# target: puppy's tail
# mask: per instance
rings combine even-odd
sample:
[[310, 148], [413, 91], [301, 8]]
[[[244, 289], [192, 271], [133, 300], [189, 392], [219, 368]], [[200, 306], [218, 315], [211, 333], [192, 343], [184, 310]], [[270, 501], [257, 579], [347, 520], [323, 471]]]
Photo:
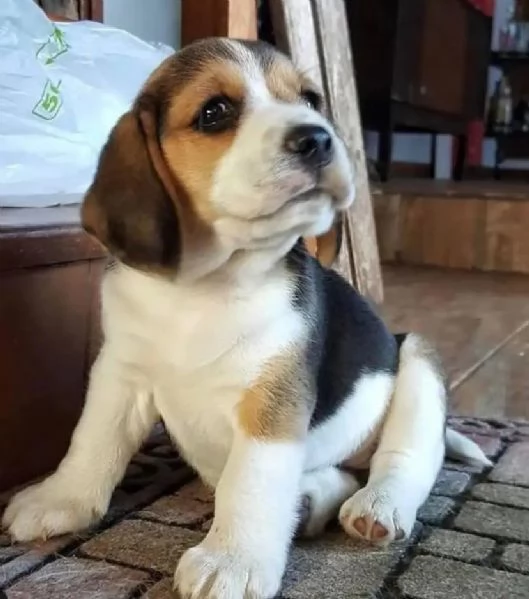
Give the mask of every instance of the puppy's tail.
[[476, 443], [455, 430], [447, 427], [445, 435], [446, 445], [446, 455], [453, 459], [483, 465], [488, 467], [492, 466], [492, 462], [488, 459], [480, 447]]

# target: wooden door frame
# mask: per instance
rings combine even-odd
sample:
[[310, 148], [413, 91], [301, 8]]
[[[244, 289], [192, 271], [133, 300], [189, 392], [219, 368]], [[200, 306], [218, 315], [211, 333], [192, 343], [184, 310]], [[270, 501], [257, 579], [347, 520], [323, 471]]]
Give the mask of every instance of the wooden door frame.
[[181, 35], [182, 45], [186, 45], [198, 39], [214, 36], [223, 36], [242, 39], [257, 39], [257, 0], [182, 0], [181, 7]]
[[79, 0], [80, 6], [81, 19], [87, 19], [100, 22], [103, 22], [103, 0]]

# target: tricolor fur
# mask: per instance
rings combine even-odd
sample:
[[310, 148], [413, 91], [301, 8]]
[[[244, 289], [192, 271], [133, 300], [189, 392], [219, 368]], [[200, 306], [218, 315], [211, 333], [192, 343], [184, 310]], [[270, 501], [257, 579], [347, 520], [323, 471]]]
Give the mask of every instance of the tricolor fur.
[[[158, 419], [162, 419], [185, 458], [216, 491], [214, 523], [202, 543], [184, 554], [176, 570], [175, 583], [183, 597], [207, 599], [268, 599], [278, 593], [292, 536], [300, 523], [306, 535], [318, 534], [337, 515], [348, 534], [382, 545], [410, 534], [418, 509], [432, 488], [445, 453], [446, 388], [433, 350], [416, 335], [394, 337], [368, 305], [342, 278], [310, 257], [299, 238], [324, 234], [354, 199], [354, 178], [344, 144], [323, 114], [318, 90], [284, 57], [265, 44], [212, 39], [189, 46], [162, 64], [147, 81], [132, 109], [119, 120], [101, 154], [98, 172], [83, 206], [83, 224], [114, 256], [117, 264], [106, 272], [102, 289], [104, 344], [92, 370], [86, 404], [65, 459], [47, 480], [16, 495], [3, 518], [13, 537], [21, 541], [81, 530], [102, 517], [130, 459]], [[457, 455], [487, 462], [478, 447], [449, 431], [449, 441]], [[353, 469], [369, 469], [368, 485], [361, 489]], [[299, 523], [301, 503], [305, 516]]]

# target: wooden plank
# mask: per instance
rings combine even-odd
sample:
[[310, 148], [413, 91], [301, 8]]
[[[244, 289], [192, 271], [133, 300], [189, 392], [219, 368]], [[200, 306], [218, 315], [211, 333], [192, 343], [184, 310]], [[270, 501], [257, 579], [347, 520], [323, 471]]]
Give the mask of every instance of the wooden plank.
[[359, 291], [376, 302], [383, 302], [383, 289], [372, 202], [367, 169], [353, 64], [353, 59], [347, 24], [347, 18], [344, 0], [312, 0], [318, 29], [321, 58], [325, 66], [323, 70], [325, 87], [333, 120], [345, 142], [355, 171], [356, 191], [356, 198], [352, 207], [345, 216], [345, 238], [339, 260], [343, 268], [352, 270], [353, 280]]
[[479, 221], [485, 205], [478, 200], [467, 199], [425, 198], [421, 196], [407, 199], [402, 206], [403, 213], [401, 222], [404, 231], [401, 235], [401, 259], [407, 262], [466, 269], [472, 269], [476, 264], [476, 252], [479, 246]]
[[526, 232], [529, 219], [529, 201], [525, 196], [520, 196], [507, 186], [504, 193], [475, 190], [472, 195], [468, 189], [447, 193], [439, 190], [429, 195], [408, 191], [397, 193], [391, 190], [376, 197], [376, 218], [382, 258], [387, 262], [400, 262], [405, 264], [424, 265], [471, 270], [519, 273], [529, 273], [529, 237]]
[[486, 204], [486, 221], [484, 234], [485, 238], [482, 268], [486, 270], [494, 270], [506, 272], [529, 272], [529, 235], [527, 230], [529, 221], [529, 202], [489, 201]]
[[103, 247], [82, 230], [78, 205], [70, 205], [47, 208], [33, 208], [0, 210], [0, 272], [8, 270], [96, 259], [101, 259], [107, 255]]
[[256, 0], [182, 0], [182, 45], [186, 45], [198, 39], [214, 36], [225, 36], [242, 39], [257, 39], [257, 11]]
[[486, 359], [475, 372], [452, 392], [451, 410], [458, 415], [467, 415], [475, 417], [490, 418], [520, 417], [529, 419], [529, 403], [527, 399], [529, 392], [529, 380], [526, 375], [529, 368], [529, 328], [526, 323], [519, 328], [523, 329], [498, 346], [498, 350]]
[[91, 7], [91, 12], [90, 19], [99, 22], [103, 22], [103, 0], [92, 0]]
[[378, 194], [373, 196], [377, 237], [380, 258], [382, 262], [389, 262], [396, 261], [400, 255], [401, 243], [400, 237], [402, 228], [401, 219], [404, 211], [401, 207], [401, 194], [384, 195]]
[[[271, 8], [275, 37], [280, 48], [291, 56], [298, 67], [304, 71], [324, 90], [329, 114], [346, 143], [356, 174], [356, 199], [351, 210], [343, 216], [342, 244], [335, 267], [364, 294], [379, 302], [383, 300], [383, 290], [370, 190], [357, 102], [351, 51], [347, 29], [347, 21], [343, 0], [271, 0]], [[332, 244], [337, 232], [332, 230], [327, 237], [307, 241], [308, 248], [316, 246], [316, 255], [322, 256]]]
[[103, 0], [78, 0], [79, 6], [79, 18], [85, 20], [90, 20], [102, 22], [103, 20]]
[[[318, 47], [314, 16], [310, 0], [284, 2], [279, 0], [271, 0], [270, 6], [275, 38], [279, 48], [289, 55], [300, 69], [307, 74], [318, 87], [323, 90], [323, 78]], [[333, 249], [337, 235], [336, 227], [326, 235], [316, 238], [309, 238], [304, 241], [309, 252], [328, 267], [334, 259]], [[352, 281], [350, 267], [343, 264], [343, 255], [342, 262], [338, 267], [347, 278]], [[342, 232], [342, 244], [344, 241], [344, 237]]]
[[58, 267], [25, 269], [0, 274], [0, 379], [2, 383], [2, 398], [0, 408], [0, 491], [28, 481], [53, 469], [66, 452], [72, 431], [80, 415], [84, 399], [86, 373], [85, 368], [88, 331], [89, 299], [89, 266], [87, 261]]
[[72, 20], [78, 20], [80, 17], [79, 4], [78, 0], [41, 0], [39, 3], [46, 13]]
[[57, 228], [57, 229], [7, 233], [0, 233], [0, 272], [37, 266], [64, 264], [71, 262], [105, 258], [106, 254], [102, 247], [94, 241], [83, 231], [79, 228]]
[[317, 86], [323, 89], [323, 83], [322, 68], [318, 51], [318, 46], [313, 12], [310, 0], [270, 0], [270, 7], [276, 41], [279, 48], [292, 57], [297, 67], [307, 74]]

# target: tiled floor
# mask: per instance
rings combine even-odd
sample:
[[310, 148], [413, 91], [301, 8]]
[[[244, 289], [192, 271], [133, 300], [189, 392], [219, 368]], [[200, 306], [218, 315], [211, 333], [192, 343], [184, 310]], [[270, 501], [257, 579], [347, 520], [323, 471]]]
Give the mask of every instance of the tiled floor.
[[[529, 455], [529, 424], [468, 419], [451, 420], [451, 425], [473, 436], [496, 465], [490, 470], [447, 462], [430, 497], [420, 511], [411, 540], [381, 551], [355, 543], [336, 526], [331, 526], [321, 539], [294, 543], [279, 599], [521, 599], [529, 599], [529, 473], [526, 466]], [[100, 526], [81, 535], [69, 536], [37, 544], [11, 545], [7, 536], [0, 534], [0, 598], [12, 599], [172, 599], [171, 581], [175, 566], [183, 551], [199, 542], [209, 528], [213, 511], [212, 494], [201, 485], [184, 466], [161, 431], [133, 461], [127, 477], [114, 497], [109, 514]], [[6, 498], [0, 495], [0, 512]]]
[[426, 335], [440, 350], [452, 387], [452, 411], [459, 414], [483, 417], [529, 417], [529, 276], [505, 275], [409, 267], [384, 267], [385, 301], [381, 312], [394, 331], [412, 330]]
[[[529, 392], [526, 376], [529, 357], [529, 277], [525, 278], [390, 267], [385, 269], [386, 303], [382, 311], [394, 330], [414, 330], [428, 336], [439, 346], [453, 385], [453, 411], [482, 417], [452, 419], [452, 425], [473, 437], [495, 464], [491, 470], [447, 462], [429, 499], [420, 511], [411, 541], [382, 551], [357, 545], [334, 525], [320, 540], [294, 544], [281, 593], [282, 599], [529, 599]], [[85, 533], [36, 544], [14, 545], [0, 531], [0, 599], [170, 599], [171, 577], [181, 552], [200, 541], [210, 526], [213, 510], [212, 495], [193, 476], [168, 443], [161, 428], [130, 465], [126, 479], [116, 493], [109, 513], [101, 525]], [[0, 496], [0, 511], [8, 496]]]

